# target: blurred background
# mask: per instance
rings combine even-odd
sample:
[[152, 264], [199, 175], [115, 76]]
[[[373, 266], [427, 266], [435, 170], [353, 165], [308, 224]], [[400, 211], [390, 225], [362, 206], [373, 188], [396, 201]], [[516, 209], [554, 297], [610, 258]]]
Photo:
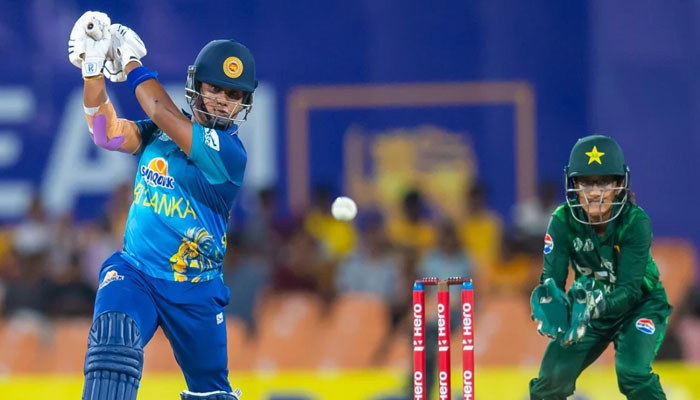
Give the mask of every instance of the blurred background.
[[[476, 396], [481, 399], [526, 399], [528, 380], [536, 375], [546, 342], [529, 318], [528, 298], [541, 272], [542, 240], [551, 211], [564, 199], [563, 169], [576, 138], [595, 133], [610, 135], [620, 142], [631, 170], [631, 187], [654, 224], [653, 253], [675, 310], [655, 366], [670, 399], [700, 399], [700, 304], [697, 249], [700, 243], [698, 168], [700, 97], [700, 2], [567, 2], [483, 0], [429, 3], [409, 1], [148, 1], [98, 2], [57, 0], [1, 1], [0, 23], [0, 275], [0, 398], [78, 398], [82, 385], [82, 365], [100, 264], [122, 245], [123, 225], [132, 199], [136, 158], [95, 148], [82, 115], [82, 77], [67, 59], [67, 42], [73, 23], [86, 10], [100, 10], [137, 31], [149, 48], [143, 64], [158, 71], [160, 81], [183, 108], [186, 68], [209, 40], [231, 37], [249, 46], [256, 59], [259, 84], [251, 117], [240, 129], [250, 160], [231, 221], [224, 275], [232, 293], [228, 319], [231, 380], [250, 399], [405, 399], [410, 391], [410, 288], [415, 277], [460, 275], [474, 278], [476, 301]], [[140, 399], [176, 398], [185, 385], [166, 339], [159, 331], [147, 348]], [[610, 350], [578, 381], [576, 399], [619, 399]], [[146, 118], [126, 84], [108, 84], [108, 92], [119, 116], [133, 120]], [[335, 221], [330, 215], [330, 202], [341, 194], [356, 199], [360, 212], [352, 224]]]

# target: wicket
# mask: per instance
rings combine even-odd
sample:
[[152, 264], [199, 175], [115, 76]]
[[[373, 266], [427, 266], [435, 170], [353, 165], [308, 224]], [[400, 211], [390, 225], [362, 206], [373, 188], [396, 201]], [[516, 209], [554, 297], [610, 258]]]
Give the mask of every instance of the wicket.
[[439, 399], [451, 400], [450, 326], [449, 299], [449, 285], [462, 284], [461, 298], [462, 302], [462, 390], [463, 400], [474, 400], [474, 347], [473, 324], [474, 305], [472, 280], [453, 277], [446, 280], [440, 280], [436, 278], [424, 278], [415, 281], [413, 288], [413, 360], [414, 364], [413, 377], [413, 400], [425, 400], [427, 396], [426, 389], [425, 341], [426, 337], [425, 326], [425, 300], [424, 285], [437, 285], [438, 291], [437, 295], [438, 299], [437, 311], [438, 315], [438, 375]]

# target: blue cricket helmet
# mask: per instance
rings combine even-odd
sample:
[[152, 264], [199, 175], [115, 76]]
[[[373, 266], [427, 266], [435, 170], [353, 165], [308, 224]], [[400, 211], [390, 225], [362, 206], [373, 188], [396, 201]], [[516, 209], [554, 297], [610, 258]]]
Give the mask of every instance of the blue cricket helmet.
[[[186, 97], [194, 114], [201, 113], [206, 117], [208, 125], [213, 128], [228, 129], [232, 124], [244, 122], [252, 107], [253, 93], [257, 87], [258, 83], [255, 70], [255, 62], [251, 52], [246, 46], [232, 39], [212, 41], [202, 48], [195, 60], [194, 64], [189, 66], [186, 87]], [[203, 82], [222, 87], [241, 90], [245, 94], [240, 108], [227, 117], [212, 114], [206, 110], [201, 99], [203, 95], [199, 92]], [[240, 111], [244, 111], [242, 118], [237, 118]]]

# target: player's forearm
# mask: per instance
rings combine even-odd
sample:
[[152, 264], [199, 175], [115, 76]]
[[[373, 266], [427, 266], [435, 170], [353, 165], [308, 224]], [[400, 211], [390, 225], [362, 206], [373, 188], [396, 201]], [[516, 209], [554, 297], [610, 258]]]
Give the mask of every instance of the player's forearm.
[[107, 97], [105, 80], [103, 76], [97, 78], [84, 80], [84, 105], [87, 107], [99, 107], [107, 101]]
[[611, 292], [605, 295], [605, 301], [606, 305], [605, 316], [612, 316], [619, 315], [627, 311], [637, 303], [643, 294], [642, 289], [646, 264], [643, 257], [635, 257], [637, 262], [626, 262], [629, 258], [629, 248], [625, 254], [621, 254], [619, 258], [621, 262], [618, 268], [619, 272], [615, 287]]
[[626, 285], [624, 286], [618, 286], [610, 293], [604, 296], [606, 307], [604, 317], [613, 316], [618, 316], [624, 313], [634, 306], [638, 302], [642, 295], [641, 286], [636, 287], [632, 285]]
[[618, 315], [628, 310], [636, 304], [643, 295], [644, 278], [648, 264], [650, 260], [651, 232], [649, 218], [638, 220], [628, 228], [626, 234], [620, 242], [617, 268], [618, 272], [614, 290], [605, 295], [606, 307], [605, 315]]
[[154, 123], [161, 129], [189, 156], [192, 144], [192, 123], [178, 109], [160, 83], [155, 79], [149, 79], [141, 83], [136, 87], [135, 94], [143, 110]]
[[561, 263], [551, 264], [545, 261], [543, 265], [543, 269], [540, 278], [540, 283], [544, 283], [545, 279], [552, 278], [559, 288], [563, 290], [565, 288], [568, 272], [568, 258], [565, 263]]
[[134, 153], [140, 148], [141, 140], [139, 129], [134, 122], [122, 119], [118, 119], [115, 111], [108, 99], [104, 77], [93, 79], [84, 80], [84, 100], [86, 121], [90, 130], [93, 141], [97, 146], [112, 151], [119, 151], [127, 153]]
[[543, 259], [543, 270], [540, 279], [540, 283], [544, 283], [545, 279], [552, 278], [560, 289], [564, 290], [567, 278], [571, 252], [568, 246], [568, 229], [565, 223], [554, 215], [550, 220], [544, 240]]
[[551, 278], [555, 281], [557, 286], [564, 291], [568, 274], [569, 262], [569, 257], [567, 253], [557, 249], [544, 256], [542, 273], [540, 277], [540, 283], [544, 283], [546, 279]]

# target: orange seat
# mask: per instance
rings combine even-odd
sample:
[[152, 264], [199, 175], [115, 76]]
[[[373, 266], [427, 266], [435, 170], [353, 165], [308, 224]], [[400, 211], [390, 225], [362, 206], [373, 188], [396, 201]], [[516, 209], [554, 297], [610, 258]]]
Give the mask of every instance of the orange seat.
[[162, 328], [158, 328], [151, 339], [146, 345], [144, 349], [144, 366], [143, 371], [148, 373], [153, 372], [179, 372], [179, 367], [174, 356], [173, 351], [167, 338], [163, 332]]
[[300, 292], [271, 295], [263, 299], [258, 309], [257, 316], [257, 339], [254, 345], [254, 364], [257, 369], [289, 369], [308, 368], [314, 364], [316, 353], [315, 347], [321, 319], [322, 303], [317, 295]]
[[[530, 318], [530, 308], [528, 299], [521, 296], [493, 296], [488, 298], [476, 299], [474, 328], [475, 336], [475, 364], [480, 365], [537, 365], [540, 361], [549, 340], [538, 335], [535, 324]], [[453, 359], [459, 359], [460, 346], [455, 346], [454, 343], [460, 343], [462, 333], [458, 332], [453, 339]]]
[[46, 353], [52, 372], [61, 373], [71, 373], [78, 374], [82, 373], [84, 364], [84, 359], [87, 348], [88, 336], [92, 322], [90, 318], [71, 318], [69, 319], [60, 319], [53, 321], [54, 332], [51, 351]]
[[252, 344], [249, 339], [245, 322], [238, 318], [227, 316], [227, 338], [228, 360], [228, 365], [230, 370], [247, 370], [253, 368], [253, 353]]
[[700, 341], [699, 337], [700, 333], [700, 318], [697, 318], [687, 315], [681, 318], [678, 324], [678, 337], [682, 345], [683, 351], [683, 360], [688, 363], [700, 363]]
[[324, 330], [319, 346], [320, 356], [318, 366], [322, 368], [362, 368], [371, 366], [375, 364], [375, 359], [388, 333], [390, 316], [387, 304], [381, 299], [375, 296], [360, 294], [345, 294], [338, 298], [332, 306], [327, 324]]
[[15, 317], [5, 321], [0, 330], [0, 371], [4, 373], [22, 373], [47, 372], [47, 365], [45, 361], [44, 352], [50, 343], [50, 326], [48, 322], [34, 317], [23, 317]]
[[671, 239], [666, 238], [654, 240], [652, 247], [652, 255], [656, 262], [660, 273], [660, 279], [666, 290], [670, 303], [677, 307], [684, 301], [685, 297], [692, 286], [696, 281], [698, 262], [697, 252], [693, 245], [681, 239]]
[[389, 338], [385, 353], [380, 356], [382, 366], [390, 368], [406, 368], [412, 364], [412, 340], [410, 331], [406, 330], [407, 331], [396, 332]]

